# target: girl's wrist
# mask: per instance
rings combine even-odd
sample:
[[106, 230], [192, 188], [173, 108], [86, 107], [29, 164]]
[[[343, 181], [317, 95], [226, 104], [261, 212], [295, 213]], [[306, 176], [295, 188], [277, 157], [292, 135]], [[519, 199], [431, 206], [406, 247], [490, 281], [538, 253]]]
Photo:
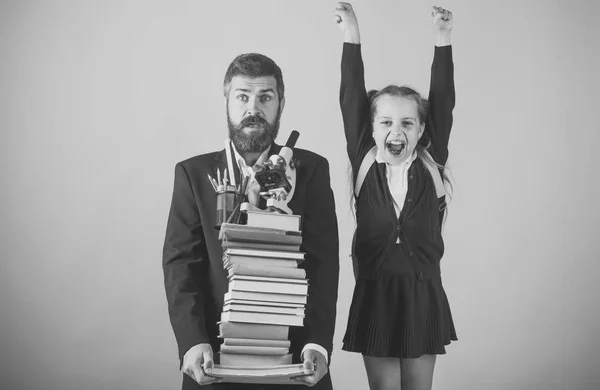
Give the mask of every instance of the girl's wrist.
[[436, 36], [436, 46], [440, 47], [444, 46], [448, 46], [451, 45], [451, 35], [450, 31], [438, 31], [437, 35]]

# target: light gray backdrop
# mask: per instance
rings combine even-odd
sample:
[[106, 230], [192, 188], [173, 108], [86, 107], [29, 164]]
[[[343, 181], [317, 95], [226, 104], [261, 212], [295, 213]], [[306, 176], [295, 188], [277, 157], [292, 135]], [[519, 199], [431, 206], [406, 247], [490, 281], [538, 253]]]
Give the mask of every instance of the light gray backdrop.
[[[293, 128], [302, 133], [297, 145], [325, 155], [330, 162], [340, 228], [341, 279], [332, 373], [336, 389], [367, 388], [361, 356], [340, 351], [353, 285], [348, 250], [354, 223], [350, 214], [347, 163], [338, 96], [342, 34], [331, 21], [335, 1], [14, 1], [3, 1], [0, 10], [1, 245], [0, 280], [0, 373], [2, 389], [176, 389], [180, 380], [175, 342], [168, 320], [161, 268], [161, 253], [176, 161], [221, 148], [226, 129], [221, 83], [227, 65], [240, 52], [258, 51], [270, 55], [283, 69], [288, 95], [279, 141], [284, 141]], [[453, 37], [457, 95], [450, 162], [457, 185], [445, 231], [447, 251], [443, 261], [443, 276], [460, 339], [437, 361], [435, 389], [591, 389], [599, 387], [600, 327], [597, 286], [600, 256], [598, 158], [598, 3], [594, 1], [484, 1], [450, 0], [438, 4], [453, 10], [456, 19]], [[389, 83], [407, 83], [427, 94], [434, 38], [428, 17], [429, 1], [361, 1], [354, 1], [362, 31], [367, 85], [378, 89]]]

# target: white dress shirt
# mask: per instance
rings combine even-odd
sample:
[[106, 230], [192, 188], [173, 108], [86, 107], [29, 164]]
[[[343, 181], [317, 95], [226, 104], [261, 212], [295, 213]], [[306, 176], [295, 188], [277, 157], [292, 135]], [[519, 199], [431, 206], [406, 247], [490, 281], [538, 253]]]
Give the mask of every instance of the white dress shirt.
[[250, 177], [248, 184], [247, 189], [250, 189], [251, 185], [258, 184], [256, 183], [255, 174], [256, 170], [262, 167], [263, 162], [264, 162], [269, 158], [268, 154], [270, 147], [263, 151], [254, 165], [250, 167], [246, 164], [244, 159], [239, 153], [235, 147], [234, 143], [231, 143], [234, 154], [234, 158], [243, 176], [245, 174], [249, 175]]
[[[252, 167], [248, 166], [235, 147], [234, 143], [231, 143], [234, 153], [234, 157], [237, 162], [240, 172], [249, 174], [250, 176], [249, 182], [247, 188], [247, 192], [254, 188], [257, 188], [258, 184], [255, 179], [255, 173], [262, 165], [268, 158], [269, 147], [264, 151], [261, 154], [258, 159]], [[307, 343], [303, 348], [301, 357], [307, 349], [312, 349], [317, 351], [321, 353], [325, 358], [326, 362], [328, 362], [328, 354], [324, 347], [320, 345], [313, 343]]]

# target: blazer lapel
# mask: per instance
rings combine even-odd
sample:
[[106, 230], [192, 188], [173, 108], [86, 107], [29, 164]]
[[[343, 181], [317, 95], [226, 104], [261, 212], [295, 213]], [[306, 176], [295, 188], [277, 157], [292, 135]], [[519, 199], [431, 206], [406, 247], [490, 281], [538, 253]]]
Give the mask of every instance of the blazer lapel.
[[[212, 168], [214, 178], [217, 178], [217, 169], [221, 170], [220, 171], [221, 178], [222, 180], [225, 170], [229, 171], [227, 158], [225, 148], [215, 155], [215, 162]], [[236, 186], [241, 183], [241, 175], [237, 161], [235, 161], [235, 155], [230, 145], [231, 151], [231, 155], [234, 160], [232, 163], [236, 182]], [[231, 182], [231, 172], [228, 172], [228, 178], [230, 184]]]
[[[223, 149], [215, 155], [214, 162], [214, 163], [211, 168], [213, 176], [218, 182], [218, 184], [221, 184], [222, 178], [223, 180], [224, 171], [227, 166], [227, 164], [225, 156], [225, 150]], [[219, 181], [220, 177], [221, 181]], [[216, 173], [219, 172], [219, 174]]]

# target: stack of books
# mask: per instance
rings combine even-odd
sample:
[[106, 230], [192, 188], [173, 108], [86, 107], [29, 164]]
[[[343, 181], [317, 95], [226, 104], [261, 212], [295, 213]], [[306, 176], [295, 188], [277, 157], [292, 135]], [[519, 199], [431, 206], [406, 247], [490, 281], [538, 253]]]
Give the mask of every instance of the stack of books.
[[244, 210], [247, 214], [247, 225], [223, 223], [219, 235], [223, 249], [223, 266], [228, 272], [229, 288], [224, 297], [224, 303], [219, 329], [223, 342], [215, 360], [217, 364], [211, 374], [232, 382], [282, 383], [295, 376], [304, 374], [302, 364], [293, 365], [288, 336], [290, 326], [303, 326], [308, 287], [305, 270], [297, 267], [304, 259], [304, 253], [299, 251], [302, 240], [300, 229], [300, 216], [260, 211]]

